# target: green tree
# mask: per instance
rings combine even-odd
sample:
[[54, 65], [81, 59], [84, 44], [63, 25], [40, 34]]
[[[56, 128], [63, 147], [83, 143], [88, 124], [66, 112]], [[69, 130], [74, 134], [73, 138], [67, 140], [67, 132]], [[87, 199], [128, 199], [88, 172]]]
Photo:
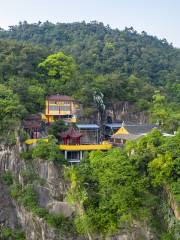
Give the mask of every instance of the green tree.
[[41, 70], [46, 74], [48, 87], [50, 87], [52, 92], [64, 92], [68, 93], [68, 91], [72, 91], [71, 88], [76, 86], [75, 82], [75, 78], [76, 66], [72, 57], [70, 56], [66, 56], [63, 52], [59, 52], [48, 56], [45, 60], [38, 65]]
[[[108, 235], [116, 232], [120, 228], [132, 226], [133, 219], [141, 219], [145, 220], [149, 215], [148, 206], [155, 202], [154, 201], [152, 196], [147, 189], [148, 183], [145, 177], [139, 175], [138, 171], [125, 152], [119, 149], [113, 149], [107, 153], [99, 152], [94, 152], [90, 153], [89, 159], [81, 163], [79, 167], [75, 170], [69, 169], [74, 172], [71, 176], [70, 195], [74, 200], [75, 204], [81, 202], [81, 209], [85, 210], [77, 218], [76, 224], [79, 231], [86, 233], [88, 228], [92, 236], [99, 234]], [[82, 203], [79, 199], [83, 199]], [[82, 217], [83, 221], [80, 221]]]
[[152, 182], [156, 185], [163, 185], [178, 181], [180, 174], [180, 157], [179, 159], [180, 153], [179, 147], [180, 143], [180, 132], [178, 131], [175, 136], [166, 138], [162, 143], [157, 150], [156, 150], [158, 154], [157, 155], [148, 165], [149, 169], [149, 172], [152, 178]]
[[44, 98], [45, 100], [45, 89], [41, 86], [37, 84], [38, 85], [32, 85], [28, 86], [27, 93], [27, 98], [26, 102], [27, 100], [26, 106], [28, 110], [32, 113], [34, 112], [35, 113], [41, 111], [42, 111], [45, 101]]
[[0, 87], [0, 110], [1, 108], [0, 115], [0, 121], [6, 121], [9, 119], [19, 119], [23, 116], [24, 110], [24, 108], [20, 105], [18, 96], [14, 94], [12, 90], [8, 88], [4, 85], [1, 84]]
[[24, 107], [20, 104], [18, 96], [15, 94], [14, 94], [12, 90], [8, 88], [4, 85], [0, 84], [0, 110], [1, 108], [0, 115], [0, 123], [1, 139], [5, 140], [5, 141], [13, 144], [14, 142], [13, 138], [15, 131], [17, 128], [19, 124], [19, 121], [23, 116], [26, 112]]
[[57, 138], [59, 138], [59, 135], [58, 134], [62, 132], [67, 130], [68, 128], [68, 127], [63, 120], [59, 119], [61, 120], [58, 120], [52, 123], [48, 129], [48, 133], [49, 135], [53, 135]]
[[34, 159], [39, 158], [50, 161], [58, 161], [64, 163], [64, 158], [59, 149], [58, 144], [57, 146], [57, 141], [54, 136], [49, 136], [48, 138], [48, 142], [47, 142], [43, 140], [39, 140], [35, 148], [33, 149], [32, 156]]
[[156, 91], [154, 96], [153, 97], [153, 102], [152, 106], [150, 110], [151, 118], [152, 121], [159, 124], [161, 128], [167, 131], [173, 132], [177, 130], [180, 125], [180, 113], [178, 104], [169, 103], [168, 104], [167, 99], [165, 96], [161, 95], [159, 91]]

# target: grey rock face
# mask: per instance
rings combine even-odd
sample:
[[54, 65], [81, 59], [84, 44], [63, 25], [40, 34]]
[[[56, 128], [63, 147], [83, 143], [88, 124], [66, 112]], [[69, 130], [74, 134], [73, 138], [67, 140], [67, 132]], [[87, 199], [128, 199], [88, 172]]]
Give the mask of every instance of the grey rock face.
[[53, 201], [48, 204], [49, 212], [53, 213], [57, 213], [62, 214], [66, 217], [70, 217], [74, 211], [73, 207], [69, 206], [69, 204], [65, 202]]
[[16, 209], [15, 209], [12, 201], [10, 197], [9, 196], [9, 191], [7, 187], [5, 186], [0, 182], [0, 226], [2, 227], [7, 226], [13, 228], [11, 229], [16, 229], [18, 226], [19, 225], [18, 222]]
[[[25, 184], [24, 179], [21, 173], [23, 171], [28, 171], [30, 168], [35, 173], [43, 180], [44, 184], [37, 182], [36, 186], [36, 190], [38, 195], [39, 206], [48, 209], [50, 213], [55, 213], [62, 214], [67, 217], [71, 216], [74, 210], [65, 200], [66, 188], [67, 188], [66, 184], [63, 179], [63, 170], [61, 166], [56, 166], [54, 163], [38, 159], [32, 162], [33, 166], [21, 159], [19, 155], [19, 148], [15, 147], [12, 149], [2, 146], [0, 146], [0, 174], [8, 170], [12, 172], [13, 178], [19, 181], [20, 183]], [[16, 228], [20, 224], [22, 228], [25, 232], [27, 240], [84, 240], [89, 238], [87, 238], [72, 236], [68, 233], [65, 235], [53, 228], [49, 227], [45, 221], [29, 212], [21, 206], [20, 206], [8, 196], [8, 190], [5, 186], [0, 183], [0, 225], [11, 226], [9, 227]], [[153, 239], [147, 228], [141, 228], [140, 226], [136, 226], [132, 232], [122, 232], [114, 236], [107, 237], [106, 240], [137, 240], [141, 239], [148, 240], [153, 240]], [[99, 236], [95, 236], [93, 240], [105, 240]]]
[[[28, 240], [50, 240], [69, 239], [69, 238], [61, 233], [55, 229], [48, 226], [46, 222], [42, 219], [25, 210], [22, 206], [18, 206], [18, 204], [9, 197], [8, 190], [4, 185], [0, 183], [0, 226], [8, 226], [14, 229], [20, 224], [25, 233]], [[39, 182], [36, 186], [36, 190], [38, 195], [39, 206], [49, 209], [54, 213], [66, 213], [66, 216], [70, 216], [72, 213], [71, 207], [67, 203], [63, 202], [65, 194], [65, 184], [61, 178], [59, 177], [60, 173], [59, 169], [51, 162], [44, 161], [39, 159], [39, 160], [33, 162], [33, 166], [31, 166], [31, 171], [33, 167], [34, 172], [44, 181], [43, 187]], [[11, 149], [2, 145], [0, 151], [0, 173], [3, 173], [7, 171], [11, 171], [14, 179], [19, 181], [20, 183], [24, 184], [24, 180], [21, 174], [24, 171], [28, 171], [30, 167], [28, 163], [21, 159], [20, 159], [18, 146]]]

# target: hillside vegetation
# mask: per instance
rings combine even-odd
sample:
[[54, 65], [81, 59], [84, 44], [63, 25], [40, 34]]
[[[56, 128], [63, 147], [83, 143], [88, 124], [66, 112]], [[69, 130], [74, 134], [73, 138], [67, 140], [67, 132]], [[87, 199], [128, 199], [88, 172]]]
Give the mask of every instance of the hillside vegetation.
[[[139, 140], [135, 142], [129, 142], [123, 150], [119, 148], [115, 148], [107, 152], [92, 152], [87, 159], [81, 162], [80, 166], [76, 166], [68, 169], [67, 175], [69, 175], [70, 183], [68, 198], [70, 202], [78, 206], [79, 211], [75, 220], [75, 224], [79, 232], [85, 234], [90, 234], [94, 240], [96, 235], [101, 235], [105, 236], [117, 233], [121, 229], [131, 232], [135, 224], [144, 226], [148, 226], [155, 237], [151, 239], [174, 240], [179, 239], [180, 235], [180, 223], [168, 209], [167, 199], [167, 192], [171, 193], [176, 202], [178, 210], [180, 205], [179, 172], [180, 163], [179, 158], [179, 152], [180, 138], [179, 133], [174, 137], [167, 138], [162, 136], [158, 130], [153, 130], [148, 136], [144, 136]], [[169, 200], [169, 205], [174, 204]], [[137, 239], [147, 239], [138, 237]]]
[[[153, 235], [153, 239], [170, 240], [179, 240], [179, 222], [176, 216], [179, 212], [180, 196], [179, 182], [180, 170], [180, 133], [178, 129], [180, 125], [180, 50], [175, 48], [165, 40], [160, 40], [155, 37], [149, 36], [146, 32], [138, 33], [132, 28], [121, 31], [96, 22], [89, 23], [53, 24], [49, 22], [33, 24], [24, 22], [16, 26], [11, 26], [7, 31], [0, 29], [0, 36], [0, 141], [9, 146], [15, 146], [18, 134], [22, 143], [26, 137], [20, 127], [20, 121], [29, 113], [35, 113], [42, 112], [44, 108], [44, 100], [46, 95], [57, 93], [71, 95], [83, 105], [83, 116], [90, 121], [92, 117], [99, 115], [101, 122], [106, 121], [108, 109], [112, 111], [116, 119], [117, 110], [123, 112], [142, 113], [147, 116], [148, 120], [159, 124], [162, 129], [173, 134], [176, 130], [176, 135], [169, 137], [164, 137], [158, 129], [136, 141], [127, 143], [123, 149], [115, 148], [106, 152], [92, 152], [76, 167], [66, 167], [66, 175], [69, 188], [67, 199], [77, 208], [73, 218], [73, 226], [82, 238], [103, 239], [108, 236], [112, 236], [122, 230], [131, 233], [134, 225], [141, 226]], [[34, 190], [27, 187], [31, 184], [37, 184], [30, 176], [24, 186], [14, 184], [14, 193], [12, 197], [29, 211], [50, 223], [55, 228], [65, 227], [66, 231], [67, 223], [61, 216], [51, 215], [44, 209], [39, 208]], [[46, 161], [57, 162], [62, 171], [64, 162], [55, 141], [52, 136], [52, 141], [39, 143], [33, 150], [21, 153], [21, 158], [34, 163], [39, 157]], [[13, 169], [11, 173], [4, 173], [4, 183], [11, 185], [13, 181]], [[55, 135], [55, 128], [51, 127], [48, 132]], [[12, 232], [5, 228], [11, 238]], [[124, 108], [131, 105], [132, 109]], [[126, 115], [120, 120], [126, 120]]]
[[[63, 23], [53, 24], [49, 22], [33, 24], [23, 22], [16, 26], [11, 26], [8, 31], [2, 30], [0, 32], [0, 70], [0, 79], [1, 83], [8, 85], [13, 91], [19, 95], [21, 101], [29, 112], [34, 112], [42, 110], [43, 106], [43, 99], [45, 95], [60, 92], [66, 94], [72, 95], [82, 102], [84, 106], [84, 115], [89, 116], [95, 112], [100, 112], [103, 121], [103, 109], [114, 111], [114, 117], [118, 106], [124, 107], [123, 103], [130, 103], [133, 107], [133, 112], [142, 112], [149, 113], [153, 105], [153, 95], [159, 94], [164, 96], [165, 111], [163, 117], [168, 120], [167, 126], [175, 118], [170, 116], [177, 111], [179, 114], [178, 105], [180, 101], [180, 50], [175, 48], [164, 39], [160, 40], [155, 37], [149, 36], [146, 32], [138, 33], [132, 28], [127, 28], [122, 31], [105, 26], [101, 23], [94, 22], [90, 23], [85, 22], [68, 24]], [[38, 66], [48, 55], [63, 51], [65, 55], [74, 58], [71, 60], [72, 68], [71, 74], [68, 79], [61, 81], [61, 72], [52, 76]], [[103, 105], [95, 100], [95, 96], [103, 96]], [[177, 128], [177, 123], [173, 124], [171, 130]], [[65, 70], [64, 74], [65, 78], [69, 73]], [[154, 117], [154, 121], [160, 120], [159, 117]]]

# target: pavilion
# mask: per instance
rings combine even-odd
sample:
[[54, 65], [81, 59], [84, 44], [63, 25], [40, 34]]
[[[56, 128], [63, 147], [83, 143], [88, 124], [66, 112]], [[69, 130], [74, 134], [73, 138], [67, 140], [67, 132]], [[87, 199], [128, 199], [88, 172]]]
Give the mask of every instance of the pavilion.
[[140, 137], [145, 135], [149, 133], [153, 128], [157, 128], [157, 126], [155, 125], [150, 125], [136, 124], [126, 125], [124, 122], [117, 132], [114, 133], [111, 137], [112, 142], [115, 144], [119, 144], [119, 143], [123, 144], [124, 143], [128, 140], [134, 140], [140, 138]]
[[[60, 144], [59, 147], [64, 153], [64, 155], [65, 159], [69, 161], [71, 163], [79, 163], [82, 158], [84, 157], [86, 152], [97, 150], [107, 151], [107, 150], [111, 149], [112, 145], [106, 142], [99, 144], [99, 142], [97, 142], [96, 137], [98, 137], [98, 135], [96, 136], [95, 134], [95, 143], [94, 140], [94, 136], [89, 139], [93, 140], [92, 142], [88, 142], [88, 144], [84, 144], [81, 142], [81, 138], [85, 135], [86, 131], [89, 130], [89, 126], [85, 125], [79, 125], [79, 127], [77, 130], [71, 126], [67, 131], [60, 133], [59, 134], [59, 135], [63, 141], [63, 144]], [[93, 130], [92, 132], [94, 133], [94, 128], [97, 132], [99, 128], [100, 127], [93, 125], [91, 130]], [[84, 133], [80, 132], [80, 128], [81, 130], [84, 129], [85, 131]]]
[[83, 135], [83, 134], [75, 130], [76, 129], [72, 127], [71, 126], [68, 130], [59, 134], [58, 135], [62, 138], [65, 145], [79, 145], [80, 143], [80, 139]]
[[30, 135], [30, 138], [34, 139], [38, 139], [40, 135], [41, 128], [42, 126], [41, 115], [37, 114], [33, 114], [29, 115], [22, 123], [22, 126], [25, 131]]

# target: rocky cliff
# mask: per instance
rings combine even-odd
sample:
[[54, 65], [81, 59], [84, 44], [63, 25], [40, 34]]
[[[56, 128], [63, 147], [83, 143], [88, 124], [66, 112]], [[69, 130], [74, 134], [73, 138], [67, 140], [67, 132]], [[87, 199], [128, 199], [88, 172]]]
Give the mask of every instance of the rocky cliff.
[[[21, 183], [23, 185], [27, 184], [27, 177], [26, 173], [30, 172], [38, 176], [38, 181], [36, 180], [35, 188], [37, 192], [38, 198], [38, 202], [40, 207], [45, 208], [51, 213], [60, 213], [67, 217], [71, 215], [73, 211], [72, 207], [67, 204], [64, 200], [65, 192], [65, 184], [61, 175], [62, 171], [59, 167], [50, 162], [39, 160], [30, 163], [21, 159], [19, 153], [19, 147], [9, 148], [10, 147], [1, 146], [0, 157], [0, 170], [1, 174], [4, 172], [10, 171], [12, 173], [14, 181]], [[48, 224], [42, 219], [32, 213], [27, 211], [24, 207], [19, 205], [16, 201], [12, 200], [9, 194], [8, 187], [1, 183], [0, 186], [0, 224], [7, 226], [9, 226], [13, 229], [20, 225], [26, 234], [26, 238], [29, 240], [46, 240], [67, 239], [73, 239], [72, 235], [70, 238], [69, 238], [68, 234], [65, 236], [55, 229], [48, 226]], [[33, 175], [31, 175], [33, 179]]]
[[[23, 147], [16, 146], [12, 148], [1, 145], [0, 154], [0, 171], [1, 175], [7, 171], [11, 172], [14, 181], [19, 182], [23, 187], [31, 183], [34, 187], [38, 197], [38, 206], [45, 209], [50, 213], [55, 214], [61, 214], [67, 218], [71, 218], [74, 211], [73, 207], [66, 202], [65, 198], [67, 186], [63, 176], [63, 166], [55, 163], [37, 159], [32, 161], [24, 160], [20, 157], [20, 153]], [[0, 226], [8, 226], [14, 229], [19, 226], [24, 230], [27, 240], [51, 240], [70, 239], [83, 240], [87, 238], [77, 236], [77, 235], [73, 230], [65, 232], [51, 226], [42, 218], [30, 211], [10, 197], [8, 186], [5, 186], [1, 181], [0, 186]], [[131, 232], [125, 231], [120, 232], [117, 236], [108, 237], [107, 240], [134, 240], [143, 239], [145, 240], [156, 239], [149, 230], [147, 226], [142, 227], [137, 222]], [[102, 239], [101, 237], [97, 237], [94, 239]]]

